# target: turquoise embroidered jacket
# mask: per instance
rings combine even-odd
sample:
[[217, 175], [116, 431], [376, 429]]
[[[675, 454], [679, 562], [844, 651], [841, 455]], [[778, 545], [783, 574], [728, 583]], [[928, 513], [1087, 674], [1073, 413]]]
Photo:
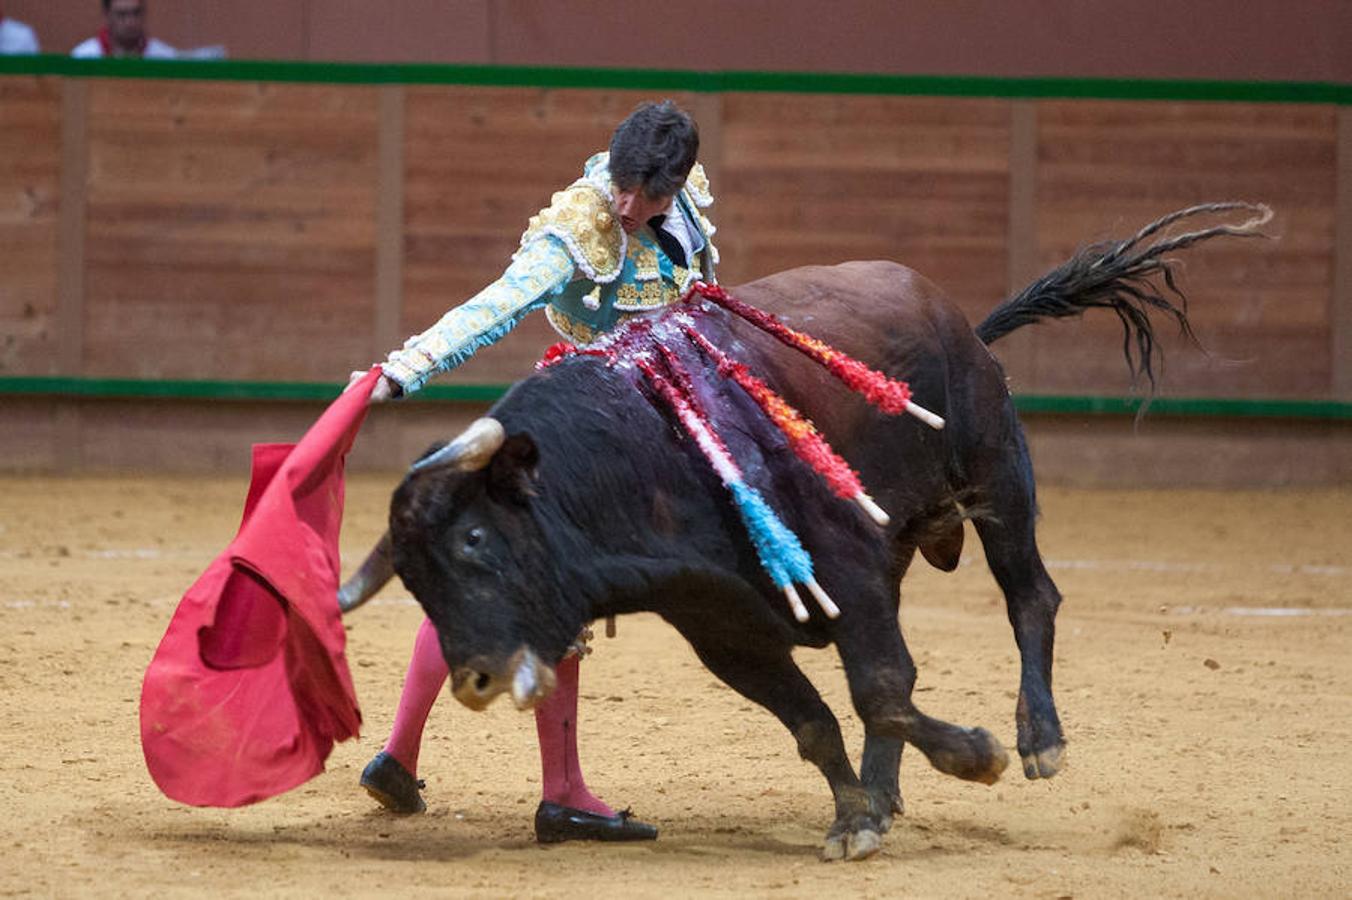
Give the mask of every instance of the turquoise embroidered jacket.
[[553, 196], [551, 204], [531, 219], [510, 264], [501, 277], [466, 302], [450, 310], [429, 329], [410, 338], [381, 365], [385, 375], [400, 385], [406, 395], [421, 388], [432, 376], [460, 365], [478, 350], [503, 338], [529, 313], [543, 307], [555, 330], [573, 343], [589, 344], [625, 319], [675, 302], [697, 278], [713, 283], [718, 254], [710, 240], [715, 229], [701, 211], [714, 203], [703, 168], [697, 163], [673, 203], [673, 214], [681, 215], [692, 242], [690, 268], [675, 265], [646, 228], [628, 236], [618, 222], [611, 197], [607, 152], [593, 155], [584, 166], [584, 176]]

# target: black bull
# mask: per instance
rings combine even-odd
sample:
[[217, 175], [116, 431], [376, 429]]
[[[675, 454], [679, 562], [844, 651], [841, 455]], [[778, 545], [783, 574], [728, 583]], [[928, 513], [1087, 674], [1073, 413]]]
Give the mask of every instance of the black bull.
[[[1063, 764], [1064, 740], [1051, 689], [1054, 620], [1061, 596], [1042, 563], [1035, 537], [1035, 491], [1029, 453], [1001, 368], [986, 346], [1025, 323], [1106, 306], [1123, 321], [1128, 363], [1150, 376], [1155, 349], [1149, 310], [1166, 314], [1190, 335], [1186, 314], [1148, 280], [1156, 275], [1175, 288], [1164, 254], [1220, 234], [1247, 236], [1268, 216], [1164, 238], [1160, 228], [1194, 213], [1253, 207], [1224, 203], [1168, 216], [1127, 240], [1091, 246], [997, 308], [974, 330], [933, 284], [901, 265], [873, 261], [790, 270], [730, 290], [732, 295], [912, 386], [916, 401], [947, 418], [939, 432], [910, 417], [880, 415], [812, 362], [721, 310], [700, 319], [700, 331], [744, 362], [820, 428], [892, 519], [881, 529], [853, 504], [830, 493], [740, 389], [707, 369], [687, 344], [681, 352], [696, 377], [695, 389], [744, 472], [813, 555], [818, 581], [843, 610], [834, 621], [818, 611], [800, 625], [764, 572], [725, 490], [695, 446], [637, 376], [592, 357], [571, 357], [520, 382], [497, 403], [472, 434], [409, 473], [393, 496], [388, 540], [343, 591], [344, 608], [355, 605], [388, 578], [390, 562], [436, 626], [458, 698], [477, 709], [505, 690], [527, 705], [549, 690], [554, 665], [589, 620], [638, 611], [655, 611], [684, 635], [704, 664], [730, 687], [776, 714], [831, 785], [837, 811], [824, 848], [828, 858], [869, 856], [901, 806], [897, 772], [902, 746], [911, 742], [943, 773], [992, 784], [1006, 765], [1006, 751], [988, 731], [952, 725], [921, 713], [910, 699], [917, 673], [898, 627], [899, 584], [917, 551], [943, 571], [958, 565], [966, 518], [972, 521], [1005, 600], [1021, 658], [1016, 742], [1027, 778], [1051, 777]], [[790, 656], [794, 645], [821, 647], [835, 642], [866, 737], [859, 775], [847, 755], [836, 718]]]

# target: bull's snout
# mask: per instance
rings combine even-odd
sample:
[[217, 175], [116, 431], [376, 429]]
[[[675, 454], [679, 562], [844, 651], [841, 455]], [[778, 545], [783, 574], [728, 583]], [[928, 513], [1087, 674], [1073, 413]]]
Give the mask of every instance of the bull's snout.
[[500, 694], [510, 692], [513, 703], [520, 710], [532, 708], [550, 694], [556, 686], [556, 676], [553, 668], [543, 663], [533, 651], [523, 647], [498, 666], [480, 657], [451, 672], [452, 693], [461, 703], [475, 711], [482, 711]]

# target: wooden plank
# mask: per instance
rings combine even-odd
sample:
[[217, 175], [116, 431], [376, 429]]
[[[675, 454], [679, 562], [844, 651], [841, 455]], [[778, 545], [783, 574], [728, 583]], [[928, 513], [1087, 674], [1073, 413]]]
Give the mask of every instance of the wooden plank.
[[[1127, 236], [1166, 212], [1202, 202], [1238, 199], [1268, 202], [1278, 213], [1269, 230], [1278, 240], [1220, 241], [1182, 253], [1181, 283], [1190, 298], [1193, 323], [1212, 355], [1201, 354], [1176, 337], [1167, 321], [1160, 330], [1168, 360], [1165, 389], [1174, 395], [1327, 397], [1331, 373], [1328, 300], [1332, 279], [1336, 114], [1332, 107], [1234, 104], [1059, 101], [1039, 104], [1038, 248], [1043, 269], [1058, 263], [1090, 241]], [[1100, 314], [1047, 327], [1039, 337], [1035, 379], [1021, 388], [1037, 392], [1117, 393], [1127, 384], [1119, 325], [1113, 316]]]
[[84, 427], [79, 446], [84, 458], [84, 467], [90, 470], [180, 472], [211, 471], [244, 475], [250, 470], [251, 444], [263, 442], [296, 442], [322, 412], [322, 404], [296, 403], [226, 403], [206, 404], [168, 400], [151, 403], [113, 400], [76, 402]]
[[[58, 244], [59, 274], [58, 278], [59, 308], [57, 319], [60, 370], [67, 375], [82, 375], [84, 371], [86, 285], [85, 268], [88, 162], [88, 87], [83, 80], [67, 79], [62, 84], [61, 157], [61, 205]], [[54, 465], [58, 471], [75, 471], [83, 467], [85, 460], [82, 450], [83, 421], [77, 404], [61, 403], [56, 406], [53, 417], [56, 439], [53, 448]]]
[[[1006, 297], [1014, 296], [1040, 275], [1037, 257], [1037, 104], [1031, 101], [1022, 100], [1010, 102], [1011, 130], [1009, 158], [1009, 221], [1007, 239], [1007, 272]], [[1039, 329], [1023, 329], [1002, 340], [998, 349], [998, 355], [1012, 387], [1031, 379]]]
[[370, 361], [372, 301], [375, 292], [379, 89], [370, 87], [104, 80], [90, 84], [90, 158], [87, 244], [88, 278], [86, 364], [89, 374], [132, 377], [333, 380]]
[[60, 345], [58, 358], [61, 372], [70, 375], [82, 374], [85, 290], [84, 272], [85, 248], [84, 236], [87, 188], [87, 85], [84, 81], [69, 79], [63, 82], [61, 142], [61, 194], [59, 236], [59, 312], [57, 322]]
[[405, 102], [403, 86], [387, 86], [380, 91], [379, 156], [377, 231], [376, 292], [372, 325], [371, 361], [380, 360], [399, 340], [403, 285], [404, 227]]
[[1348, 424], [1293, 421], [1229, 421], [1210, 419], [1150, 418], [1139, 425], [1129, 418], [1113, 419], [1029, 415], [1023, 417], [1038, 485], [1134, 489], [1153, 487], [1226, 488], [1263, 486], [1276, 488], [1347, 484], [1352, 478], [1352, 428]]
[[1023, 289], [1030, 281], [1039, 275], [1036, 244], [1037, 111], [1037, 105], [1030, 101], [1011, 102], [1010, 181], [1007, 294], [1012, 295]]
[[723, 141], [723, 120], [724, 116], [722, 95], [717, 93], [696, 94], [692, 99], [692, 105], [687, 110], [695, 120], [700, 132], [700, 147], [699, 158], [711, 185], [722, 185]]
[[904, 97], [857, 97], [730, 93], [724, 99], [723, 184], [715, 185], [723, 282], [736, 283], [797, 265], [834, 263], [852, 259], [885, 258], [903, 262], [939, 284], [973, 318], [981, 316], [1004, 294], [1008, 268], [1005, 243], [1008, 228], [1010, 120], [1008, 102]]
[[64, 433], [68, 431], [60, 420], [58, 411], [63, 404], [50, 398], [6, 397], [0, 404], [0, 471], [11, 472], [51, 471], [58, 468], [59, 449]]
[[1344, 107], [1338, 110], [1337, 165], [1337, 197], [1334, 286], [1331, 294], [1332, 396], [1342, 399], [1352, 399], [1352, 109]]
[[11, 375], [49, 375], [61, 371], [62, 308], [60, 303], [58, 240], [61, 233], [61, 168], [62, 84], [54, 79], [30, 77], [0, 78], [0, 274], [0, 373]]

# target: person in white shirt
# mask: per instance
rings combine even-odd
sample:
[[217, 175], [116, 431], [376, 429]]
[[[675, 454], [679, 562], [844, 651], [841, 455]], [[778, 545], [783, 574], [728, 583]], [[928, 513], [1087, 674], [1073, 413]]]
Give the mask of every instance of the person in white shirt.
[[40, 52], [39, 44], [35, 33], [31, 27], [19, 21], [5, 17], [2, 9], [0, 9], [0, 55], [32, 55]]
[[147, 14], [145, 0], [102, 0], [106, 22], [97, 35], [84, 41], [73, 49], [71, 55], [77, 58], [93, 58], [116, 57], [157, 59], [172, 59], [178, 56], [176, 49], [165, 43], [147, 35], [145, 25]]

